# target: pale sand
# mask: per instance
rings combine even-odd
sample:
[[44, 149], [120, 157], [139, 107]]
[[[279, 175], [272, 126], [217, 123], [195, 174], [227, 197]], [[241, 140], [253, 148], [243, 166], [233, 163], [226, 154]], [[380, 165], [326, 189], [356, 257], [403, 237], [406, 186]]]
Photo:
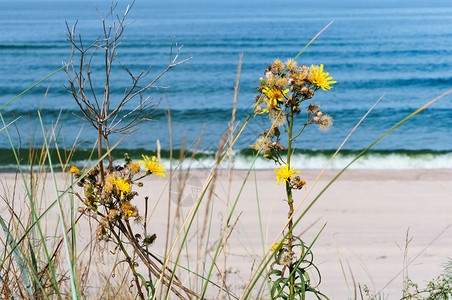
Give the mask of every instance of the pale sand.
[[[373, 290], [382, 292], [391, 299], [400, 299], [402, 285], [403, 253], [407, 231], [412, 239], [408, 248], [408, 260], [416, 258], [408, 267], [409, 276], [421, 286], [441, 273], [443, 265], [452, 254], [452, 229], [447, 227], [452, 224], [452, 169], [435, 170], [350, 170], [345, 172], [322, 196], [302, 220], [295, 230], [296, 235], [306, 230], [302, 237], [306, 243], [310, 243], [323, 225], [327, 224], [313, 248], [315, 262], [323, 275], [320, 290], [332, 299], [353, 298], [353, 278], [357, 284], [366, 284]], [[269, 248], [287, 218], [287, 203], [283, 201], [286, 195], [283, 185], [277, 186], [273, 171], [258, 171], [251, 173], [239, 199], [231, 224], [240, 212], [240, 218], [228, 242], [226, 264], [230, 274], [226, 283], [237, 292], [248, 280], [253, 260], [252, 254], [262, 257], [262, 245], [257, 206], [256, 189], [260, 203], [265, 248]], [[164, 248], [168, 201], [168, 194], [165, 179], [145, 178], [145, 188], [136, 188], [141, 197], [148, 194], [153, 204], [161, 196], [150, 223], [151, 230], [159, 235], [152, 251], [161, 254]], [[209, 246], [218, 240], [220, 228], [224, 223], [228, 185], [228, 175], [226, 171], [221, 171], [216, 183], [212, 231]], [[191, 269], [196, 263], [196, 255], [204, 259], [205, 253], [197, 252], [196, 242], [205, 212], [204, 202], [200, 209], [200, 218], [196, 219], [189, 236], [191, 240], [188, 248]], [[298, 216], [338, 171], [331, 170], [325, 173], [305, 201], [297, 215]], [[302, 178], [308, 182], [307, 187], [294, 194], [295, 206], [299, 203], [313, 183], [320, 170], [310, 170], [302, 172]], [[234, 201], [247, 172], [233, 171], [230, 201]], [[193, 171], [190, 181], [192, 193], [197, 193], [196, 187], [200, 187], [206, 178], [207, 171]], [[187, 214], [193, 201], [192, 195], [184, 193], [183, 212]], [[0, 174], [0, 179], [8, 185], [12, 182], [13, 174]], [[339, 255], [345, 270], [350, 292], [347, 287], [339, 260]], [[172, 208], [176, 208], [175, 197], [178, 193], [172, 193]], [[223, 255], [216, 264], [221, 268]], [[56, 206], [52, 216], [56, 217]], [[49, 199], [53, 192], [49, 189]], [[217, 295], [211, 290], [211, 296]], [[208, 254], [213, 255], [214, 249]], [[260, 262], [255, 258], [255, 264]]]

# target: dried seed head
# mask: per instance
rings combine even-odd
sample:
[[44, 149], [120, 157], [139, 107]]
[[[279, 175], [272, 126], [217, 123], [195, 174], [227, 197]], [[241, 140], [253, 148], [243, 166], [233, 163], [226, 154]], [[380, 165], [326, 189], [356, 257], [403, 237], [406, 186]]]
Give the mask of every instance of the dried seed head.
[[308, 111], [307, 109], [308, 114], [316, 114], [316, 113], [320, 107], [320, 105], [312, 104], [311, 103], [308, 107]]
[[294, 252], [289, 250], [285, 248], [280, 248], [275, 258], [277, 264], [289, 267], [291, 264], [294, 256]]
[[323, 116], [323, 112], [322, 111], [318, 111], [316, 115], [319, 117], [322, 117]]
[[255, 144], [256, 145], [251, 145], [251, 149], [252, 148], [256, 150], [261, 154], [263, 155], [269, 153], [271, 150], [271, 142], [269, 139], [264, 136], [259, 138], [258, 139]]
[[271, 71], [266, 71], [265, 73], [264, 71], [264, 76], [265, 76], [267, 80], [274, 75], [272, 73]]
[[297, 67], [297, 62], [292, 59], [288, 59], [286, 63], [286, 67], [288, 71], [292, 72], [296, 71]]
[[269, 117], [272, 123], [278, 127], [284, 126], [287, 122], [287, 113], [283, 110], [273, 110], [269, 113]]
[[318, 123], [318, 125], [320, 130], [325, 131], [329, 129], [333, 124], [333, 119], [331, 116], [327, 115], [323, 115], [319, 118]]
[[255, 115], [260, 114], [262, 111], [262, 109], [260, 104], [256, 104], [255, 107], [255, 112], [254, 110]]
[[131, 174], [133, 175], [137, 174], [140, 170], [140, 164], [134, 161], [131, 161], [128, 165], [128, 167], [130, 171]]
[[278, 59], [276, 59], [271, 66], [271, 72], [276, 75], [277, 74], [282, 70], [284, 69], [284, 65], [282, 61]]
[[304, 86], [304, 88], [303, 86], [300, 90], [300, 93], [304, 95], [308, 93], [309, 89], [308, 88]]
[[283, 77], [280, 77], [276, 79], [275, 86], [279, 89], [283, 90], [288, 84], [288, 82], [287, 78]]
[[275, 83], [276, 79], [272, 74], [271, 76], [267, 77], [267, 86], [271, 86]]

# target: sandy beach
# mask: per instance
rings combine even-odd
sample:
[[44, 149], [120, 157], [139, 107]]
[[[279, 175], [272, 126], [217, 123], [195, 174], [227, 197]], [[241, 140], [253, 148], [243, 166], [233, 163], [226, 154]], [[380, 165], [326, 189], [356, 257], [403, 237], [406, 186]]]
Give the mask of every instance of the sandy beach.
[[[348, 170], [324, 193], [303, 218], [295, 230], [308, 245], [325, 224], [327, 225], [313, 247], [314, 261], [322, 273], [322, 282], [319, 289], [332, 299], [354, 298], [354, 286], [366, 284], [372, 291], [382, 291], [390, 299], [397, 299], [401, 296], [404, 253], [407, 234], [412, 239], [408, 246], [408, 275], [421, 286], [441, 273], [443, 264], [451, 257], [452, 235], [452, 169], [425, 169], [421, 170]], [[285, 194], [283, 185], [277, 186], [273, 170], [251, 172], [241, 192], [246, 171], [232, 171], [230, 192], [227, 171], [220, 171], [215, 182], [215, 190], [213, 195], [212, 225], [208, 244], [213, 248], [206, 254], [197, 247], [205, 214], [207, 199], [200, 206], [199, 213], [189, 234], [188, 254], [191, 267], [196, 264], [197, 259], [212, 255], [225, 219], [227, 209], [231, 209], [239, 193], [239, 198], [230, 224], [235, 224], [226, 249], [227, 284], [237, 294], [250, 277], [252, 266], [256, 267], [263, 254], [263, 247], [269, 248], [287, 219], [287, 204], [284, 200]], [[152, 249], [156, 253], [164, 253], [169, 189], [167, 179], [145, 178], [143, 188], [136, 188], [140, 195], [149, 195], [155, 209], [149, 225], [158, 237]], [[294, 194], [296, 207], [310, 190], [295, 216], [299, 216], [338, 171], [328, 170], [313, 187], [320, 170], [308, 170], [301, 173], [302, 178], [307, 181], [306, 187]], [[197, 170], [191, 172], [186, 191], [182, 196], [182, 214], [187, 215], [209, 172]], [[0, 177], [3, 184], [3, 193], [9, 192], [5, 188], [12, 185], [14, 174], [2, 173]], [[175, 212], [178, 192], [173, 188], [171, 195], [172, 220]], [[47, 199], [53, 199], [50, 177], [46, 183], [48, 191]], [[47, 220], [56, 221], [57, 211], [55, 206], [53, 211]], [[176, 174], [173, 180], [173, 187], [179, 183]], [[222, 254], [217, 264], [220, 269], [223, 261]], [[59, 190], [64, 183], [60, 177]], [[2, 217], [6, 213], [2, 205]], [[81, 229], [87, 226], [81, 223]], [[174, 238], [174, 229], [170, 235]], [[142, 203], [138, 205], [142, 211]]]
[[[390, 300], [400, 298], [402, 286], [403, 254], [407, 233], [413, 238], [408, 247], [408, 261], [412, 261], [408, 268], [408, 273], [411, 278], [422, 286], [424, 282], [435, 278], [442, 270], [442, 264], [451, 256], [452, 233], [449, 227], [452, 223], [452, 170], [348, 170], [326, 191], [301, 221], [295, 233], [304, 232], [302, 237], [306, 243], [310, 243], [325, 223], [326, 227], [313, 248], [316, 263], [322, 274], [322, 283], [319, 289], [332, 299], [344, 299], [354, 295], [353, 278], [357, 284], [366, 284], [371, 290], [378, 291], [383, 290]], [[283, 186], [277, 186], [273, 171], [258, 171], [256, 175], [266, 247], [269, 247], [280, 229], [287, 214], [287, 205], [283, 200], [285, 195]], [[237, 212], [243, 212], [240, 218], [243, 223], [239, 230], [238, 239], [248, 239], [259, 250], [260, 238], [258, 227], [256, 192], [254, 175], [253, 173], [237, 206]], [[315, 186], [302, 205], [297, 215], [301, 213], [338, 171], [328, 171]], [[302, 176], [308, 183], [306, 188], [295, 195], [295, 204], [299, 202], [310, 189], [320, 170], [303, 171]], [[231, 240], [229, 251], [236, 254], [237, 266], [243, 265], [242, 260], [249, 254], [237, 241]], [[236, 195], [246, 173], [235, 171], [233, 179], [231, 195]], [[346, 273], [348, 288], [340, 266], [339, 255]], [[227, 181], [223, 173], [222, 186]]]

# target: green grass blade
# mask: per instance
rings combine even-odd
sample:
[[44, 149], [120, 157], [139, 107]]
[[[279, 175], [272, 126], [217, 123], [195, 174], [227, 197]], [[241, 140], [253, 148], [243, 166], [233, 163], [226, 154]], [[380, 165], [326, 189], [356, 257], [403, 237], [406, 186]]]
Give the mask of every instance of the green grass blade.
[[33, 298], [33, 294], [34, 294], [31, 282], [29, 277], [28, 274], [29, 273], [27, 269], [26, 264], [22, 258], [20, 252], [19, 254], [19, 249], [16, 242], [9, 231], [7, 226], [3, 219], [3, 218], [0, 217], [0, 224], [6, 236], [7, 240], [7, 241], [12, 250], [13, 255], [16, 261], [23, 281], [30, 297]]
[[[71, 247], [68, 239], [66, 226], [65, 224], [64, 215], [60, 200], [61, 200], [58, 189], [56, 180], [56, 176], [53, 169], [53, 165], [52, 160], [50, 155], [47, 155], [47, 159], [48, 159], [56, 195], [59, 213], [60, 221], [63, 230], [62, 231], [66, 253], [69, 270], [70, 280], [71, 283], [72, 299], [79, 299], [79, 296], [77, 292], [77, 286], [75, 281], [75, 277], [74, 266], [75, 262], [72, 261], [72, 253], [73, 249]], [[48, 154], [50, 154], [50, 151], [45, 131], [40, 112], [38, 110], [38, 115], [41, 126], [45, 146]]]
[[67, 65], [63, 66], [49, 75], [40, 80], [22, 92], [6, 103], [0, 107], [0, 111], [1, 110], [8, 105], [21, 96], [33, 88], [49, 78], [67, 67]]
[[[32, 272], [34, 272], [36, 275], [39, 272], [38, 267], [35, 251], [34, 251], [32, 246], [31, 243], [28, 243], [29, 253], [30, 258], [31, 262]], [[38, 289], [37, 284], [35, 281], [34, 286], [34, 290], [36, 290]]]
[[347, 165], [336, 175], [314, 199], [305, 210], [294, 225], [298, 223], [301, 219], [309, 210], [326, 190], [346, 171], [349, 167], [361, 157], [369, 150], [384, 138], [396, 129], [416, 115], [429, 106], [438, 100], [451, 93], [452, 93], [452, 89], [432, 100], [403, 119], [383, 134], [373, 142], [369, 146], [363, 150]]

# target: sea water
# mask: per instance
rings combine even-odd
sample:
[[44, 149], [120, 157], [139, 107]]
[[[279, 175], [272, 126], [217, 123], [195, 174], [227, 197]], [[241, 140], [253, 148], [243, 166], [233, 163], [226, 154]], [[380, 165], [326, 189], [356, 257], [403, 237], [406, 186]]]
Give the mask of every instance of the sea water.
[[[140, 124], [138, 130], [126, 138], [113, 153], [118, 158], [124, 151], [137, 158], [142, 154], [155, 155], [159, 140], [163, 162], [167, 162], [171, 143], [167, 109], [170, 107], [173, 150], [177, 153], [184, 143], [187, 149], [202, 133], [202, 138], [194, 167], [207, 168], [213, 164], [217, 147], [230, 124], [239, 57], [243, 53], [235, 124], [241, 126], [252, 110], [257, 87], [265, 69], [276, 57], [284, 61], [295, 56], [326, 25], [334, 21], [297, 59], [298, 64], [315, 65], [324, 64], [324, 68], [337, 82], [329, 92], [319, 90], [310, 103], [320, 104], [323, 111], [334, 118], [334, 126], [326, 133], [312, 126], [297, 140], [294, 161], [298, 168], [321, 168], [371, 106], [383, 95], [382, 100], [350, 137], [331, 167], [342, 168], [361, 151], [404, 118], [429, 101], [452, 89], [452, 2], [447, 1], [296, 1], [137, 1], [131, 9], [122, 43], [117, 50], [117, 61], [135, 73], [152, 69], [142, 84], [149, 82], [167, 67], [172, 49], [174, 57], [176, 47], [182, 46], [178, 59], [191, 59], [169, 71], [146, 94], [158, 105], [150, 120]], [[86, 46], [103, 32], [99, 14], [107, 15], [110, 1], [72, 1], [0, 1], [0, 107], [41, 79], [55, 71], [70, 60], [70, 46], [65, 32], [78, 21], [76, 29]], [[0, 110], [6, 123], [16, 121], [0, 134], [0, 168], [6, 170], [15, 166], [9, 135], [14, 147], [23, 149], [21, 153], [26, 157], [26, 149], [43, 145], [43, 135], [38, 116], [38, 109], [48, 134], [55, 133], [59, 148], [71, 149], [75, 144], [80, 150], [74, 158], [76, 164], [86, 163], [96, 138], [96, 131], [78, 117], [83, 116], [66, 88], [68, 83], [65, 72], [61, 70]], [[351, 167], [359, 168], [452, 168], [452, 95], [443, 98], [402, 125], [383, 139]], [[254, 143], [258, 134], [271, 125], [262, 114], [251, 118], [234, 146], [234, 167], [250, 168], [255, 153], [248, 146]], [[117, 63], [112, 69], [111, 102], [116, 105], [131, 81]], [[99, 63], [92, 66], [95, 88], [102, 98], [104, 70]], [[255, 162], [255, 168], [275, 168], [271, 161], [260, 158]], [[123, 13], [128, 3], [120, 0], [115, 13]], [[123, 136], [111, 136], [113, 144]]]

